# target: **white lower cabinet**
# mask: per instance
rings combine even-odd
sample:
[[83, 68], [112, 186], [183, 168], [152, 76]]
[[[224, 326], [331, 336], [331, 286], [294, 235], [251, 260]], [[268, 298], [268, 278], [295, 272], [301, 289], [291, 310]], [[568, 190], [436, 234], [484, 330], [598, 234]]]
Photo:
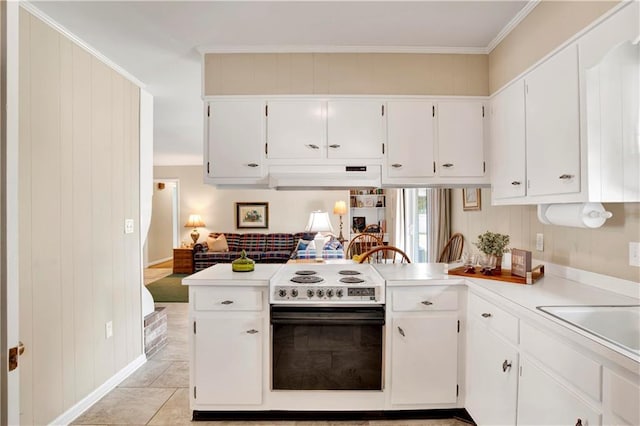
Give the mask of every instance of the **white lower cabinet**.
[[640, 425], [640, 387], [637, 375], [627, 375], [631, 377], [623, 377], [605, 368], [604, 372], [603, 399], [604, 413], [603, 424], [608, 425]]
[[[193, 373], [194, 384], [193, 395], [195, 401], [205, 401], [209, 404], [236, 405], [262, 404], [262, 352], [263, 342], [262, 317], [248, 314], [239, 317], [227, 318], [194, 318], [196, 329], [193, 352], [194, 356]], [[205, 331], [198, 335], [197, 329]]]
[[518, 350], [477, 320], [469, 319], [467, 333], [466, 391], [465, 407], [477, 424], [482, 425], [514, 425], [516, 421], [517, 391], [518, 381], [517, 373], [518, 369]]
[[266, 374], [264, 364], [265, 350], [268, 338], [268, 316], [266, 291], [259, 287], [199, 286], [190, 290], [190, 341], [191, 349], [190, 378], [190, 404], [193, 410], [205, 410], [228, 409], [236, 406], [258, 408], [263, 404], [263, 391]]
[[521, 370], [518, 397], [518, 412], [517, 425], [561, 425], [594, 426], [601, 424], [601, 416], [598, 412], [569, 389], [559, 383], [551, 374], [544, 371], [525, 356], [521, 360]]
[[388, 293], [390, 316], [387, 341], [391, 344], [390, 357], [390, 388], [392, 405], [456, 404], [458, 380], [458, 290], [445, 286], [395, 288]]

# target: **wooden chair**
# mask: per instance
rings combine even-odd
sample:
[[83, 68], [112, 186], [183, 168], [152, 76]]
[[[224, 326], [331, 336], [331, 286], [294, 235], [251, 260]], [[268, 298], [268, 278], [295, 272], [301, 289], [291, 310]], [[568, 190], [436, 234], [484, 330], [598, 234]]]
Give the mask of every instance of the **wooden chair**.
[[371, 249], [371, 248], [383, 245], [383, 241], [374, 234], [366, 233], [359, 233], [350, 241], [344, 256], [348, 259], [352, 259], [354, 255], [361, 255]]
[[371, 249], [362, 255], [359, 263], [411, 263], [409, 257], [399, 248], [392, 246], [379, 246]]
[[448, 263], [456, 261], [460, 259], [463, 251], [464, 243], [464, 236], [460, 233], [454, 233], [451, 237], [443, 249], [437, 261], [443, 263]]

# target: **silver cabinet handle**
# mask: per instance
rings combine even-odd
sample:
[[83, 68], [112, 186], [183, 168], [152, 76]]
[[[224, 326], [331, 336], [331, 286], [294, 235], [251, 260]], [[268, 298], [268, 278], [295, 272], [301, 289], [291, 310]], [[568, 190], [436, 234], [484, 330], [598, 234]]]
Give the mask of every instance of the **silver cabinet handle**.
[[248, 163], [247, 166], [250, 167], [254, 168], [260, 166], [256, 163]]
[[391, 165], [394, 168], [401, 168], [402, 166], [402, 164], [396, 163], [395, 163]]
[[224, 300], [226, 301], [222, 301], [221, 304], [225, 305], [229, 305], [235, 302], [232, 301], [230, 300]]
[[503, 372], [505, 372], [512, 367], [512, 363], [505, 360], [502, 365]]
[[258, 333], [258, 330], [252, 329], [248, 330], [245, 332], [249, 334], [254, 334]]
[[568, 174], [563, 174], [559, 176], [559, 179], [564, 180], [571, 179], [575, 176], [574, 175]]
[[513, 181], [512, 180], [511, 185], [516, 186], [522, 185], [521, 184], [521, 182], [519, 181]]
[[442, 166], [446, 168], [449, 168], [454, 166], [454, 164], [450, 163], [444, 163]]
[[314, 149], [318, 149], [321, 148], [317, 145], [313, 144], [308, 144], [306, 146], [309, 148]]
[[338, 144], [332, 144], [328, 146], [331, 148], [339, 148], [342, 146]]
[[433, 303], [427, 300], [423, 301], [420, 303], [426, 306], [433, 305]]
[[399, 333], [400, 333], [401, 336], [405, 337], [405, 333], [403, 329], [402, 328], [398, 326], [397, 328]]
[[488, 318], [492, 316], [492, 314], [490, 313], [482, 313], [481, 316], [485, 318]]

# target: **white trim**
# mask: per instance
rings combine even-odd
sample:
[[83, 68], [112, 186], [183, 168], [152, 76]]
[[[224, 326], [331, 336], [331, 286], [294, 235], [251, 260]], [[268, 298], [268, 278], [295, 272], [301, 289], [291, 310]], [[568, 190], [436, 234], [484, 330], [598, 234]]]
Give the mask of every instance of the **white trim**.
[[199, 46], [195, 49], [202, 55], [209, 54], [250, 53], [402, 53], [425, 54], [488, 54], [489, 50], [485, 47], [436, 47], [414, 46], [356, 46], [316, 45], [243, 45], [215, 46]]
[[[206, 102], [217, 100], [239, 100], [264, 99], [265, 101], [283, 99], [301, 99], [308, 100], [308, 99], [319, 100], [352, 99], [397, 100], [437, 100], [441, 101], [470, 100], [490, 100], [489, 96], [481, 95], [476, 96], [472, 95], [449, 95], [445, 96], [437, 95], [391, 95], [387, 94], [377, 95], [365, 95], [355, 94], [351, 95], [321, 94], [304, 94], [300, 95], [296, 94], [273, 95], [265, 94], [257, 94], [255, 95], [207, 95], [202, 97], [205, 104], [204, 112], [206, 116]], [[156, 180], [163, 180], [160, 177]]]
[[65, 412], [52, 421], [49, 425], [68, 425], [89, 408], [112, 390], [140, 367], [147, 362], [146, 355], [142, 354], [106, 381], [100, 386]]
[[173, 259], [172, 255], [171, 257], [164, 258], [159, 260], [154, 260], [156, 261], [150, 262], [148, 263], [147, 268], [152, 267], [150, 266], [156, 265], [161, 263], [166, 262]]
[[512, 30], [516, 28], [528, 15], [538, 4], [542, 0], [529, 0], [527, 4], [514, 16], [510, 22], [509, 21], [488, 45], [487, 44], [486, 50], [488, 54], [505, 38], [510, 34]]
[[27, 11], [37, 17], [88, 52], [104, 63], [118, 73], [142, 89], [147, 86], [144, 83], [101, 53], [96, 49], [72, 33], [65, 27], [55, 21], [39, 9], [34, 5], [28, 1], [20, 1], [20, 6]]

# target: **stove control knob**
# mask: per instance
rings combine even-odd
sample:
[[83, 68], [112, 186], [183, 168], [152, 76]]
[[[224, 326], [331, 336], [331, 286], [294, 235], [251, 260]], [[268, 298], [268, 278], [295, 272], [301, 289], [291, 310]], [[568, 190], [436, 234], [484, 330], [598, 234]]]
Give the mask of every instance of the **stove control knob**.
[[287, 293], [286, 289], [280, 289], [278, 292], [279, 297], [285, 297]]
[[334, 290], [332, 289], [327, 289], [326, 294], [329, 297], [333, 297], [334, 293]]
[[298, 295], [298, 290], [294, 288], [294, 289], [291, 290], [291, 296], [293, 297], [297, 297]]
[[339, 289], [335, 291], [337, 292], [336, 293], [337, 297], [343, 297], [344, 293], [343, 289]]
[[316, 293], [319, 298], [322, 298], [324, 295], [324, 291], [322, 289], [318, 289]]
[[308, 290], [307, 291], [307, 296], [310, 298], [314, 296], [314, 291], [310, 289]]

